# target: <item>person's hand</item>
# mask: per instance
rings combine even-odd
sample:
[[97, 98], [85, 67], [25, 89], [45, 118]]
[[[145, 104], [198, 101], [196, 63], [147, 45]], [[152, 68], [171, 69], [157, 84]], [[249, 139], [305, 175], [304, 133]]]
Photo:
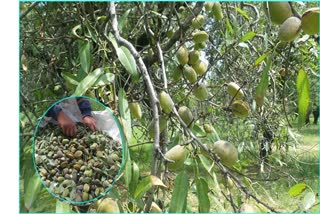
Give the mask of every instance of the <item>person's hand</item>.
[[69, 137], [75, 136], [77, 131], [76, 124], [62, 111], [61, 110], [58, 114], [57, 119], [58, 123], [61, 128], [63, 132], [66, 136], [71, 136]]
[[95, 120], [92, 116], [85, 116], [83, 119], [83, 124], [90, 128], [92, 131], [96, 131], [97, 129], [96, 121]]

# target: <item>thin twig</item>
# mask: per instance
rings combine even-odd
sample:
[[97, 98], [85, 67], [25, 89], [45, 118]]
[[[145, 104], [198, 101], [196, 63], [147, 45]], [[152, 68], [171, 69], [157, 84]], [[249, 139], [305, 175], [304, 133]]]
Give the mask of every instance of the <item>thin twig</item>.
[[39, 2], [33, 2], [28, 8], [27, 10], [23, 12], [20, 16], [20, 19], [23, 19], [36, 5], [37, 7], [37, 4], [41, 3]]

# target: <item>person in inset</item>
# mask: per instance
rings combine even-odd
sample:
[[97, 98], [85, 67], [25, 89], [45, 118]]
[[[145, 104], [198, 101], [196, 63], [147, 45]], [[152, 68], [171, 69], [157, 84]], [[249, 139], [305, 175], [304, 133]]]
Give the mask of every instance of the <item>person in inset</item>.
[[58, 104], [54, 106], [47, 112], [46, 117], [50, 117], [56, 121], [61, 128], [64, 134], [71, 137], [76, 135], [77, 131], [76, 122], [82, 122], [85, 126], [89, 127], [92, 131], [96, 131], [97, 127], [96, 122], [92, 115], [91, 105], [88, 99], [82, 98], [69, 98]]

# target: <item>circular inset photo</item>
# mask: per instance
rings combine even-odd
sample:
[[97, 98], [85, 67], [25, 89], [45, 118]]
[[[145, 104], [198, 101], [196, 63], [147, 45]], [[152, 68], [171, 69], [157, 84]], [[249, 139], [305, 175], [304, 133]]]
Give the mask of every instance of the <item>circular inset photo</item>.
[[124, 163], [123, 153], [125, 144], [123, 131], [118, 120], [108, 107], [91, 98], [85, 97], [67, 97], [53, 104], [44, 114], [38, 124], [35, 132], [33, 148], [33, 158], [36, 170], [42, 182], [52, 195], [64, 201], [74, 204], [86, 204], [94, 201], [98, 199], [108, 192], [119, 177], [121, 169]]

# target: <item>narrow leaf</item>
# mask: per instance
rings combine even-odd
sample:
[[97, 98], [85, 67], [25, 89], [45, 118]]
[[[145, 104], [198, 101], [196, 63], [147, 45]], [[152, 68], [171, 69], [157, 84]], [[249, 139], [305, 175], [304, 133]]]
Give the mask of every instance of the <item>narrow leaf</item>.
[[242, 42], [244, 42], [252, 39], [256, 34], [257, 33], [250, 31], [252, 32], [249, 32], [242, 36], [241, 41]]
[[75, 76], [70, 73], [66, 72], [62, 72], [61, 74], [64, 79], [68, 85], [69, 84], [74, 85], [78, 85], [79, 83], [79, 82], [76, 76]]
[[126, 164], [124, 170], [123, 177], [124, 175], [124, 183], [125, 183], [127, 188], [129, 188], [130, 183], [131, 181], [132, 175], [132, 171], [131, 160], [129, 150], [127, 150], [127, 159]]
[[290, 188], [290, 190], [288, 192], [291, 197], [294, 197], [299, 195], [300, 194], [306, 189], [307, 185], [304, 183], [299, 183]]
[[161, 186], [166, 187], [163, 183], [158, 177], [151, 175], [141, 180], [141, 181], [138, 185], [135, 191], [134, 195], [134, 199], [138, 199], [142, 197], [152, 186]]
[[296, 83], [298, 94], [298, 125], [299, 129], [305, 122], [306, 117], [309, 105], [310, 97], [310, 90], [309, 81], [306, 73], [304, 70], [300, 70], [297, 77], [297, 83]]
[[268, 55], [270, 53], [268, 52], [266, 53], [265, 53], [259, 57], [257, 57], [259, 58], [255, 60], [254, 65], [255, 66], [259, 65]]
[[197, 194], [199, 204], [198, 207], [199, 209], [197, 210], [201, 213], [208, 213], [210, 210], [210, 201], [208, 195], [208, 191], [209, 191], [208, 187], [208, 183], [206, 182], [204, 178], [196, 178], [196, 182]]
[[140, 174], [140, 171], [138, 166], [133, 160], [132, 162], [132, 175], [131, 182], [129, 186], [129, 191], [132, 195], [135, 192], [138, 182]]
[[42, 184], [41, 183], [40, 179], [37, 174], [36, 172], [29, 180], [28, 183], [27, 187], [24, 194], [24, 204], [27, 209], [30, 209], [32, 206], [37, 197], [39, 192], [40, 192]]
[[269, 77], [268, 73], [271, 67], [271, 58], [270, 56], [267, 60], [267, 63], [263, 71], [261, 79], [259, 85], [257, 86], [256, 93], [256, 102], [258, 107], [261, 107], [263, 104], [264, 97], [269, 83]]
[[111, 73], [104, 73], [106, 74], [101, 75], [94, 84], [94, 86], [103, 86], [113, 83], [115, 78], [115, 75]]
[[132, 135], [131, 124], [131, 119], [130, 112], [127, 99], [126, 96], [126, 94], [123, 88], [120, 88], [118, 94], [119, 101], [118, 103], [119, 107], [119, 111], [124, 130], [124, 134], [125, 134], [127, 140], [130, 141]]
[[118, 47], [118, 45], [113, 35], [110, 32], [108, 39], [110, 40], [114, 47], [116, 51], [116, 53], [120, 62], [126, 70], [127, 71], [131, 74], [134, 82], [137, 82], [139, 78], [139, 76], [137, 70], [136, 62], [133, 56], [129, 50], [127, 48], [123, 47]]
[[241, 9], [237, 7], [236, 10], [239, 14], [241, 14], [248, 22], [250, 20], [248, 14], [247, 16], [246, 12]]
[[99, 77], [103, 74], [104, 70], [103, 68], [97, 68], [92, 72], [87, 75], [79, 84], [76, 89], [73, 95], [74, 96], [80, 96], [84, 94], [90, 87], [92, 87]]
[[303, 211], [306, 212], [314, 205], [316, 201], [316, 197], [314, 193], [312, 192], [308, 192], [304, 197], [301, 202], [301, 205], [300, 206]]
[[184, 172], [179, 173], [175, 179], [174, 183], [174, 187], [171, 200], [168, 212], [171, 213], [180, 213], [185, 212], [186, 207], [186, 203], [189, 186], [188, 178], [187, 173], [183, 171]]
[[229, 20], [230, 19], [226, 19], [226, 24], [227, 28], [226, 28], [229, 33], [230, 34], [234, 34], [234, 31], [232, 26]]
[[91, 55], [90, 50], [91, 52], [91, 46], [90, 42], [86, 41], [81, 43], [79, 52], [80, 60], [81, 67], [84, 72], [88, 74], [90, 71], [91, 67], [91, 63], [92, 59], [91, 60]]
[[123, 13], [124, 14], [120, 16], [119, 19], [118, 26], [120, 34], [122, 31], [126, 26], [128, 22], [128, 16], [131, 11], [131, 9], [129, 9]]

